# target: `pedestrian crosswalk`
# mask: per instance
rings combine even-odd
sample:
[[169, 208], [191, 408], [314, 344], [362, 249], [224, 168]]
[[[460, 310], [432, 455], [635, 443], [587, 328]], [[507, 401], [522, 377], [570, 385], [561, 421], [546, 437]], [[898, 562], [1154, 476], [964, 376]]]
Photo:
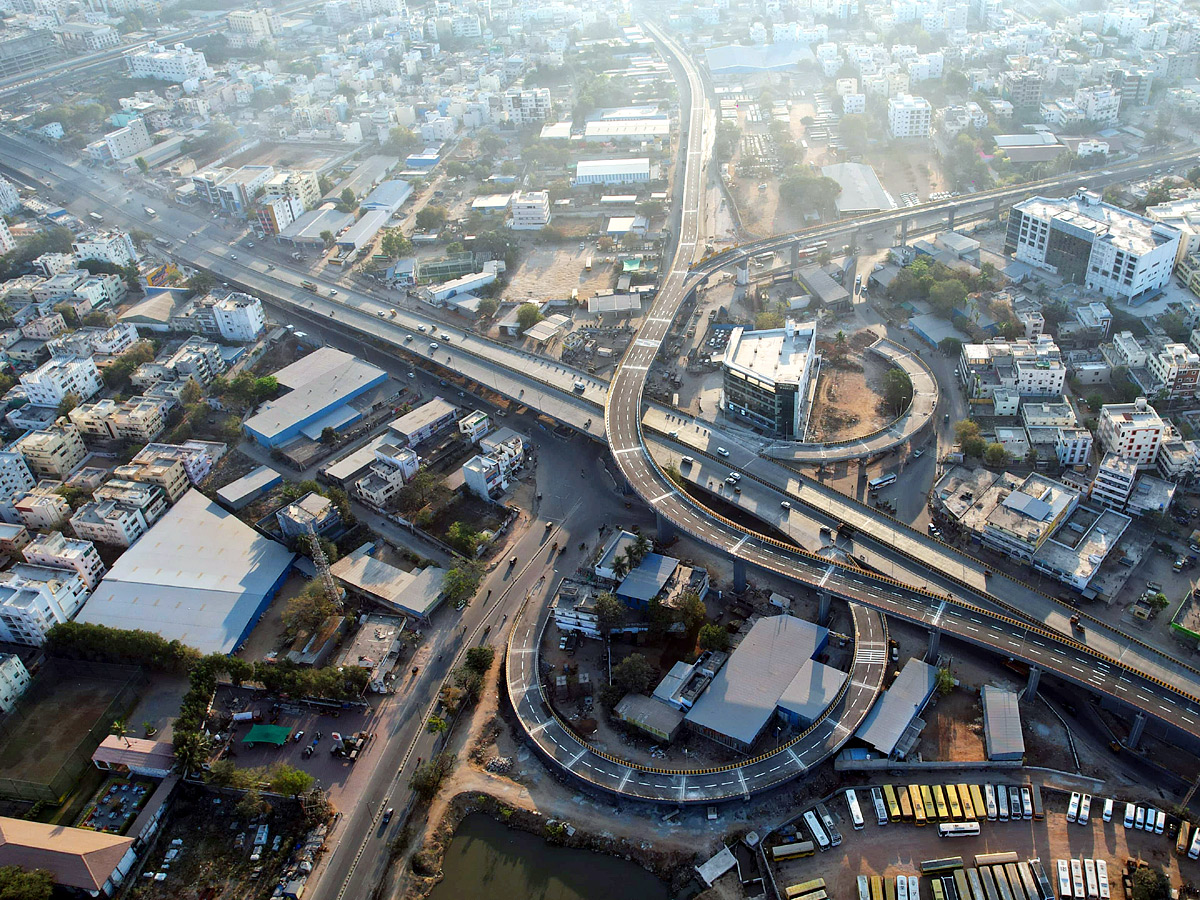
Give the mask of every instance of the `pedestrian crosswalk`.
[[886, 647], [880, 646], [867, 646], [859, 649], [856, 653], [856, 659], [867, 664], [886, 662], [887, 654]]

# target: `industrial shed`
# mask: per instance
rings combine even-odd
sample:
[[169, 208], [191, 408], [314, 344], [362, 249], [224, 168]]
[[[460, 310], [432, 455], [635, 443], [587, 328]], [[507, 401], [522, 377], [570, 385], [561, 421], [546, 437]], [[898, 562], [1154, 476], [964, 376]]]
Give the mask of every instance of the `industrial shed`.
[[858, 730], [857, 737], [885, 756], [890, 757], [894, 753], [902, 759], [912, 748], [925, 724], [917, 717], [932, 695], [936, 685], [936, 669], [921, 660], [909, 659], [892, 685], [875, 703]]
[[986, 684], [981, 691], [986, 752], [989, 760], [1022, 760], [1025, 752], [1022, 732], [1018, 696], [1015, 692]]

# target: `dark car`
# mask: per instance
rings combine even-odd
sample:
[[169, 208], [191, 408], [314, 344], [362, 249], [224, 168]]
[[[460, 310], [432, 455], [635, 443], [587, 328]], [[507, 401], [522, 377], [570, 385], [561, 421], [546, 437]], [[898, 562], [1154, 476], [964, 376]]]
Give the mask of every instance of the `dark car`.
[[390, 821], [394, 813], [394, 808], [388, 808], [384, 813], [382, 821], [382, 825], [387, 825]]

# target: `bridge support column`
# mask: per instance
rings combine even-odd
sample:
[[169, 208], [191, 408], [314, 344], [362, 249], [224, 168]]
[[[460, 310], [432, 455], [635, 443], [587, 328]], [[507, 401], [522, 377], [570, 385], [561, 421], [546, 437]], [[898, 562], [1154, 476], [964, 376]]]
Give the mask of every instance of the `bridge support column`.
[[793, 243], [791, 249], [791, 266], [794, 268], [799, 266], [801, 262], [800, 253], [801, 248], [799, 243]]
[[999, 221], [1001, 214], [1001, 202], [998, 200], [996, 200], [993, 205], [993, 209], [992, 218], [997, 221]]
[[941, 629], [936, 627], [929, 630], [928, 639], [928, 646], [926, 656], [926, 662], [936, 662], [939, 653]]
[[1145, 713], [1139, 712], [1135, 716], [1126, 745], [1131, 749], [1137, 749], [1143, 734], [1146, 722]]
[[954, 226], [955, 216], [955, 210], [952, 206], [947, 213], [947, 230], [953, 230]]
[[1040, 668], [1036, 666], [1031, 666], [1029, 672], [1027, 683], [1023, 696], [1023, 700], [1030, 701], [1036, 699], [1041, 672]]
[[745, 561], [739, 558], [735, 558], [733, 562], [733, 585], [735, 593], [740, 593], [746, 590], [747, 586], [747, 573]]
[[901, 223], [900, 238], [899, 242], [901, 246], [906, 246], [907, 238], [907, 234], [909, 226], [909, 219], [904, 219]]
[[656, 527], [658, 540], [664, 544], [674, 539], [676, 535], [676, 530], [673, 524], [669, 520], [656, 510]]
[[832, 594], [827, 591], [818, 591], [819, 607], [818, 621], [820, 625], [824, 626], [828, 623], [830, 615]]

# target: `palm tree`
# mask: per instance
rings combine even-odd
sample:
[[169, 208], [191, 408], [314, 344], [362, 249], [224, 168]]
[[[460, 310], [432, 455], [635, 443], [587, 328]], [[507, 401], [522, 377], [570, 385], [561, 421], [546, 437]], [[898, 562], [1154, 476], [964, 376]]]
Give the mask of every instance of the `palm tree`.
[[840, 330], [835, 334], [834, 347], [834, 354], [836, 358], [840, 359], [844, 357], [846, 353], [847, 338], [844, 331]]
[[127, 736], [129, 729], [123, 719], [115, 719], [110, 726], [110, 733], [115, 735], [124, 740], [127, 747], [131, 746]]
[[631, 563], [639, 564], [651, 550], [652, 546], [648, 538], [642, 533], [637, 533], [634, 541], [628, 552], [631, 559]]
[[630, 567], [630, 561], [628, 555], [623, 553], [617, 556], [612, 563], [612, 569], [615, 580], [620, 581], [628, 574]]
[[193, 771], [199, 769], [209, 756], [210, 746], [209, 739], [197, 732], [187, 732], [175, 735], [174, 746], [175, 757], [184, 776]]

